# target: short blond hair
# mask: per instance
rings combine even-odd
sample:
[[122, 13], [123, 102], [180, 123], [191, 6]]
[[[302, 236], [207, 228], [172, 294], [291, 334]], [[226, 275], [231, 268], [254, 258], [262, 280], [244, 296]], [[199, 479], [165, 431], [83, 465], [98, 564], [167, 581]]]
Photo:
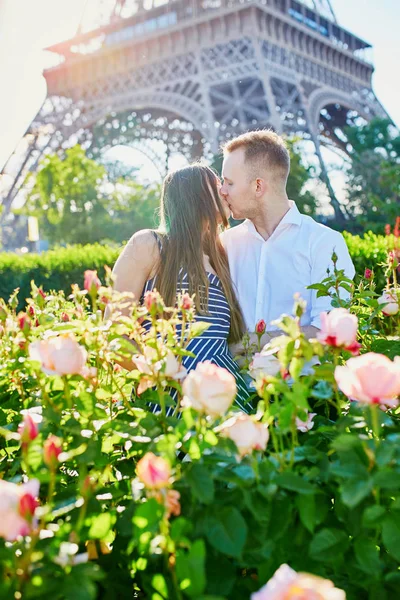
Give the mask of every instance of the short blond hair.
[[285, 142], [283, 138], [271, 130], [258, 130], [244, 133], [226, 142], [222, 147], [224, 155], [231, 153], [238, 149], [243, 148], [245, 155], [245, 161], [250, 167], [253, 172], [259, 168], [267, 168], [276, 172], [279, 177], [286, 180], [288, 176], [290, 168], [290, 156]]

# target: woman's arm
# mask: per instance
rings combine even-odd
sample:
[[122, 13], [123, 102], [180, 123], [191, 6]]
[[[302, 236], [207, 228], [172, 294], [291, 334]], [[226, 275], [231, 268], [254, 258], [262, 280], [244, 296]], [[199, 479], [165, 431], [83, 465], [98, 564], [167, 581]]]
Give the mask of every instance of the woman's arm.
[[[139, 300], [146, 282], [150, 278], [154, 276], [159, 257], [159, 251], [156, 239], [151, 230], [141, 230], [133, 235], [126, 245], [116, 262], [113, 269], [114, 281], [114, 290], [121, 292], [128, 292], [133, 294], [136, 301]], [[128, 316], [130, 315], [130, 308], [128, 307], [121, 311]]]
[[[127, 292], [133, 294], [135, 302], [139, 301], [144, 287], [147, 280], [154, 276], [160, 255], [158, 245], [152, 230], [141, 230], [133, 235], [126, 245], [116, 262], [113, 269], [114, 281], [113, 288], [120, 293]], [[105, 319], [112, 319], [112, 313], [113, 309], [117, 308], [118, 312], [126, 316], [130, 316], [132, 311], [132, 303], [124, 302], [125, 307], [107, 306], [105, 313]], [[127, 358], [116, 362], [128, 370], [131, 370], [134, 366], [131, 360]]]

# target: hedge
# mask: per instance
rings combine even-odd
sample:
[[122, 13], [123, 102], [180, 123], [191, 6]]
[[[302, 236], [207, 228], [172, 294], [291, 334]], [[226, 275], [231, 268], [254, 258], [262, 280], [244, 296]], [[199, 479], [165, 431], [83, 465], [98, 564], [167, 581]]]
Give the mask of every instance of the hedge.
[[[23, 300], [29, 296], [31, 279], [46, 291], [55, 290], [62, 290], [69, 295], [73, 283], [83, 284], [83, 272], [87, 269], [97, 269], [100, 278], [104, 278], [104, 265], [112, 266], [119, 255], [120, 249], [99, 244], [79, 246], [79, 245], [52, 250], [39, 254], [18, 255], [7, 253], [0, 253], [0, 297], [7, 299], [16, 287], [20, 289], [20, 298]], [[344, 236], [358, 274], [362, 274], [366, 268], [373, 268], [385, 260], [387, 251], [394, 243], [393, 236], [382, 236], [368, 232], [363, 237], [355, 236], [345, 232]], [[382, 269], [377, 269], [378, 288], [382, 288], [384, 284], [383, 273]]]

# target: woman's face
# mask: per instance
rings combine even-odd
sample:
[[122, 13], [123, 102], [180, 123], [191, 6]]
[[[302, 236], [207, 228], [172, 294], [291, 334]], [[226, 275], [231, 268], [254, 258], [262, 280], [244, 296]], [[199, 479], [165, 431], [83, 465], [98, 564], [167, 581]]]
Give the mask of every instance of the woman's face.
[[[218, 224], [222, 224], [224, 220], [220, 212], [220, 206], [223, 211], [225, 218], [228, 219], [230, 215], [230, 210], [228, 204], [221, 198], [220, 194], [220, 190], [222, 185], [221, 180], [216, 175], [215, 178], [214, 183], [216, 187], [219, 200], [219, 205], [215, 199], [215, 204], [217, 215], [217, 220]], [[210, 193], [214, 196], [214, 189], [210, 184]]]

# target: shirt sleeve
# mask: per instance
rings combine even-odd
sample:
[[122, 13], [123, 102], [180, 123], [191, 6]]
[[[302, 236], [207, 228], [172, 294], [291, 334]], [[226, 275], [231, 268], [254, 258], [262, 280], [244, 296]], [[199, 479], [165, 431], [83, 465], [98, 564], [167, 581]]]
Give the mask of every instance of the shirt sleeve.
[[[333, 274], [333, 268], [332, 255], [334, 251], [338, 257], [337, 264], [337, 270], [343, 269], [346, 277], [353, 279], [355, 274], [355, 269], [343, 236], [338, 232], [329, 229], [317, 242], [311, 250], [311, 262], [312, 266], [311, 273], [311, 284], [319, 283], [327, 277], [327, 269]], [[317, 290], [311, 290], [311, 322], [310, 324], [320, 329], [321, 325], [320, 316], [321, 312], [329, 312], [332, 308], [330, 296], [324, 296], [317, 298]], [[340, 296], [344, 299], [348, 299], [350, 295], [346, 290], [340, 287]]]

